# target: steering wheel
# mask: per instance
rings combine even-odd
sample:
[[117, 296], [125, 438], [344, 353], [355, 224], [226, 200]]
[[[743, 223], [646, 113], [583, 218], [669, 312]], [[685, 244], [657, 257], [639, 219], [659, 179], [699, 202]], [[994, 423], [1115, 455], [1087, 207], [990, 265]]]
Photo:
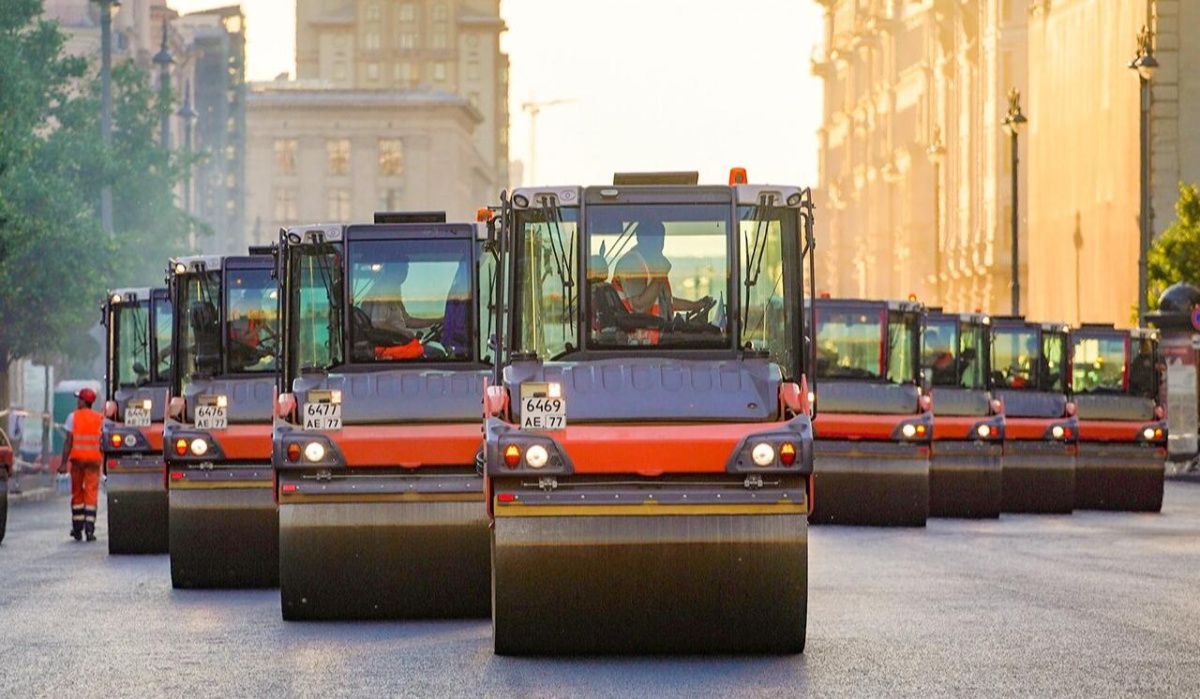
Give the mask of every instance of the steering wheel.
[[402, 345], [410, 342], [418, 336], [410, 332], [381, 328], [376, 328], [369, 316], [363, 309], [357, 306], [351, 306], [351, 319], [353, 335], [356, 342], [365, 341], [376, 344]]
[[685, 322], [690, 323], [698, 321], [705, 323], [709, 323], [708, 316], [710, 312], [716, 305], [716, 301], [710, 297], [706, 297], [700, 300], [701, 306], [685, 312]]
[[444, 322], [439, 322], [427, 327], [419, 337], [421, 344], [427, 344], [439, 336], [444, 326]]

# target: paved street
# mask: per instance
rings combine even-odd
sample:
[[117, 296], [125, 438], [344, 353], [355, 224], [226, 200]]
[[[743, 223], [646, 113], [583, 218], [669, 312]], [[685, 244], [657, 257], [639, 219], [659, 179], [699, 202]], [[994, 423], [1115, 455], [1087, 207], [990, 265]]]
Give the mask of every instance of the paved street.
[[1169, 483], [1163, 515], [1083, 514], [1056, 517], [1006, 516], [999, 522], [932, 522], [926, 530], [814, 529], [811, 540], [811, 597], [808, 651], [801, 657], [594, 659], [518, 659], [493, 657], [486, 621], [434, 623], [285, 623], [280, 620], [277, 592], [173, 592], [166, 557], [108, 557], [103, 541], [90, 546], [67, 540], [67, 505], [61, 499], [12, 507], [8, 537], [0, 548], [0, 686], [5, 696], [150, 694], [253, 695], [399, 694], [506, 695], [618, 694], [647, 696], [743, 693], [841, 695], [1200, 695], [1200, 484]]

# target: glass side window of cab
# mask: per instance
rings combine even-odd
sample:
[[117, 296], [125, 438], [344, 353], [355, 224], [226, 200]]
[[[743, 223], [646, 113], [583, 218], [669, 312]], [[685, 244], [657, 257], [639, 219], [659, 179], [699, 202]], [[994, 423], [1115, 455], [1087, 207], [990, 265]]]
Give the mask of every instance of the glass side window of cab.
[[116, 351], [112, 381], [113, 386], [130, 388], [145, 385], [152, 380], [150, 372], [149, 302], [121, 304], [117, 306], [113, 315], [115, 325]]
[[959, 385], [958, 347], [959, 323], [951, 318], [926, 321], [922, 342], [922, 366], [933, 386], [954, 387]]
[[227, 363], [229, 374], [253, 373], [275, 373], [279, 336], [279, 309], [277, 285], [269, 270], [265, 269], [228, 270], [226, 281], [226, 293]]
[[1064, 393], [1066, 388], [1065, 384], [1067, 364], [1067, 341], [1065, 333], [1056, 331], [1042, 331], [1042, 352], [1041, 373], [1038, 384], [1040, 390], [1055, 393]]
[[816, 374], [819, 378], [834, 379], [863, 379], [876, 380], [884, 377], [883, 337], [887, 311], [871, 309], [856, 310], [828, 309], [818, 308], [816, 312]]
[[897, 385], [915, 382], [917, 344], [918, 340], [918, 319], [915, 313], [893, 311], [888, 314], [888, 339], [887, 380]]
[[1131, 354], [1129, 370], [1129, 393], [1135, 396], [1157, 400], [1159, 396], [1160, 384], [1160, 361], [1157, 344], [1154, 340], [1147, 337], [1133, 339], [1131, 343]]
[[[591, 310], [589, 346], [600, 348], [624, 348], [646, 346], [689, 348], [729, 348], [730, 208], [723, 204], [651, 205], [594, 205], [588, 212], [588, 244], [587, 276]], [[751, 226], [748, 232], [760, 246], [770, 240], [769, 226]], [[768, 284], [768, 279], [760, 274], [758, 282]]]
[[356, 363], [390, 363], [412, 361], [464, 361], [472, 358], [474, 345], [473, 269], [470, 240], [397, 239], [353, 241], [349, 243], [350, 337], [352, 361]]
[[216, 272], [186, 274], [177, 278], [179, 305], [175, 336], [178, 357], [178, 378], [181, 388], [185, 387], [198, 376], [215, 376], [221, 372], [220, 302], [221, 288], [221, 276]]
[[517, 222], [516, 256], [518, 264], [513, 281], [516, 351], [524, 353], [532, 353], [545, 360], [553, 360], [578, 349], [577, 303], [576, 292], [579, 286], [578, 237], [578, 209], [571, 207], [557, 209], [538, 208], [519, 212]]
[[962, 388], [981, 390], [986, 387], [987, 356], [985, 351], [988, 329], [982, 324], [969, 324], [961, 327], [958, 360], [959, 384]]
[[172, 364], [172, 356], [171, 347], [174, 322], [173, 308], [169, 299], [159, 297], [153, 300], [152, 305], [154, 320], [154, 335], [153, 350], [156, 354], [154, 379], [158, 381], [167, 381], [170, 375]]
[[295, 290], [290, 301], [291, 337], [289, 341], [291, 347], [290, 370], [294, 375], [305, 370], [328, 370], [343, 363], [342, 302], [342, 258], [339, 250], [331, 245], [297, 248], [291, 273], [290, 285]]
[[743, 206], [739, 208], [739, 227], [738, 240], [740, 244], [739, 267], [741, 274], [743, 314], [739, 347], [768, 352], [770, 357], [783, 369], [785, 376], [797, 370], [797, 313], [801, 306], [800, 298], [791, 298], [794, 289], [801, 289], [799, 266], [784, 265], [785, 260], [799, 260], [800, 233], [798, 229], [798, 216], [795, 210], [776, 208], [766, 210], [761, 207]]
[[1085, 337], [1077, 338], [1074, 344], [1072, 355], [1072, 392], [1077, 393], [1123, 393], [1127, 386], [1126, 363], [1126, 343], [1124, 338], [1119, 336], [1108, 337]]

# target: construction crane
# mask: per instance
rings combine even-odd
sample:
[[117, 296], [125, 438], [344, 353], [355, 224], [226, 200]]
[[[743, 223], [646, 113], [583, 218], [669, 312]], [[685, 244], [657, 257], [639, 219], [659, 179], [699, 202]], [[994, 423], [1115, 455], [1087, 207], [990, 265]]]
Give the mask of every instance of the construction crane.
[[522, 104], [522, 110], [529, 114], [530, 123], [529, 140], [529, 147], [530, 151], [527, 172], [527, 184], [536, 184], [537, 134], [537, 119], [542, 109], [572, 103], [574, 99], [558, 99], [538, 101], [532, 99]]

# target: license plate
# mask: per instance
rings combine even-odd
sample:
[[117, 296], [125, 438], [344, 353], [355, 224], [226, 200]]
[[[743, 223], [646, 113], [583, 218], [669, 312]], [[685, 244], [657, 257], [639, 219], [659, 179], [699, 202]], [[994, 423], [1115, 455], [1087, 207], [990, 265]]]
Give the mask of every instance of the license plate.
[[521, 402], [521, 429], [532, 430], [563, 430], [566, 426], [566, 402], [561, 391], [561, 385], [556, 383], [523, 383], [520, 390]]
[[202, 430], [217, 430], [228, 428], [227, 406], [215, 404], [211, 405], [202, 405], [197, 406], [195, 410], [195, 428]]
[[133, 407], [127, 406], [124, 415], [124, 425], [131, 427], [149, 427], [151, 424], [151, 411], [143, 407]]
[[340, 403], [324, 402], [306, 402], [303, 407], [303, 426], [304, 430], [325, 431], [342, 429], [342, 407]]

